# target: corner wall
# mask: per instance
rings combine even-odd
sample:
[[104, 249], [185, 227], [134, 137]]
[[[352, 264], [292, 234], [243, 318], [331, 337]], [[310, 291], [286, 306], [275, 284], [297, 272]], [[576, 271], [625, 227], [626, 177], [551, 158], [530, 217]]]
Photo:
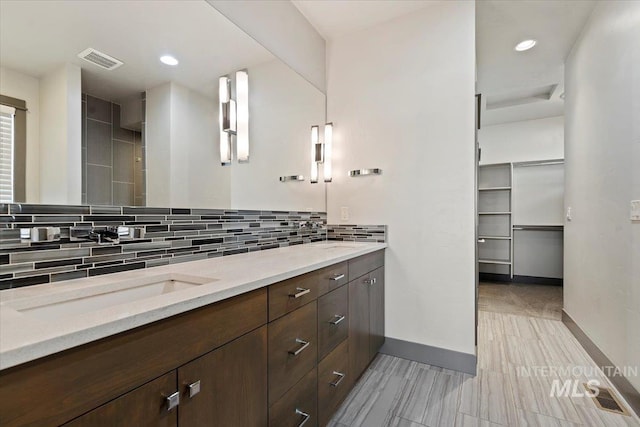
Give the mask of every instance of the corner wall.
[[40, 82], [40, 202], [50, 204], [81, 204], [81, 183], [82, 179], [81, 168], [81, 68], [72, 64], [66, 64], [43, 77]]
[[[386, 335], [393, 339], [475, 355], [474, 163], [475, 3], [463, 1], [430, 2], [424, 9], [333, 41], [328, 45], [327, 68], [328, 121], [334, 122], [334, 181], [328, 185], [328, 223], [333, 224], [388, 224], [388, 247], [386, 258]], [[383, 175], [355, 178], [346, 177], [350, 169], [382, 167]], [[350, 219], [341, 222], [341, 207], [349, 207]]]
[[[630, 222], [630, 200], [640, 200], [640, 43], [640, 2], [611, 1], [598, 3], [590, 19], [568, 58], [565, 70], [566, 168], [565, 208], [572, 207], [573, 220], [565, 223], [565, 266], [564, 309], [597, 347], [617, 366], [640, 367], [640, 221]], [[640, 377], [632, 375], [626, 379], [640, 392]]]

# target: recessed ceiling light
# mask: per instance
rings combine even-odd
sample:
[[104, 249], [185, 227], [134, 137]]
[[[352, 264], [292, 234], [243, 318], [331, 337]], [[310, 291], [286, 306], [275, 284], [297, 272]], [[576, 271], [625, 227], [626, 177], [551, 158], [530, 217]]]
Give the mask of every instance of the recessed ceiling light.
[[178, 65], [179, 61], [175, 58], [173, 56], [167, 55], [163, 55], [165, 56], [160, 57], [160, 61], [165, 64], [173, 66]]
[[529, 40], [524, 40], [520, 42], [515, 46], [515, 50], [520, 52], [528, 50], [532, 48], [536, 45], [537, 41], [533, 39], [527, 39]]

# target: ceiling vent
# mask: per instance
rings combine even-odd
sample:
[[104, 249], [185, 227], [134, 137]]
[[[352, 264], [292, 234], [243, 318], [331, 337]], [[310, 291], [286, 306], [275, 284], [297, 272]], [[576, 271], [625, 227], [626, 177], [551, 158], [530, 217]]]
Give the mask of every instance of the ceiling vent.
[[123, 62], [113, 57], [96, 50], [92, 48], [89, 48], [78, 54], [78, 57], [86, 61], [98, 66], [102, 68], [110, 71], [115, 69], [123, 65]]

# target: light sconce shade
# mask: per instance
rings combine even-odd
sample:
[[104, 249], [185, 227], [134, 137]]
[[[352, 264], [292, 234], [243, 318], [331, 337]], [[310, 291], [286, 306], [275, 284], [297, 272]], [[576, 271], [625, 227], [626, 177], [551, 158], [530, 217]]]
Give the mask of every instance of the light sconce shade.
[[[322, 148], [319, 142], [319, 126], [311, 126], [311, 162], [310, 183], [318, 183], [318, 164], [321, 159], [321, 152]], [[320, 150], [320, 153], [317, 151]]]
[[332, 145], [333, 123], [326, 123], [324, 130], [325, 134], [324, 143], [324, 182], [332, 182]]
[[249, 101], [248, 74], [246, 70], [240, 70], [235, 73], [236, 95], [236, 99], [231, 99], [231, 79], [227, 76], [220, 77], [219, 82], [219, 99], [220, 145], [221, 165], [227, 165], [232, 162], [233, 152], [232, 136], [235, 135], [238, 162], [245, 163], [249, 161]]
[[319, 164], [323, 164], [324, 182], [332, 182], [332, 153], [333, 123], [326, 123], [324, 129], [324, 141], [322, 144], [319, 139], [319, 126], [311, 126], [311, 170], [310, 183], [318, 183]]
[[220, 151], [221, 163], [223, 166], [231, 163], [231, 136], [229, 132], [230, 126], [230, 79], [226, 76], [219, 77], [219, 113], [220, 135]]
[[249, 162], [249, 95], [248, 74], [246, 70], [241, 70], [236, 72], [236, 105], [237, 111], [236, 115], [237, 119], [236, 132], [237, 156], [239, 162]]

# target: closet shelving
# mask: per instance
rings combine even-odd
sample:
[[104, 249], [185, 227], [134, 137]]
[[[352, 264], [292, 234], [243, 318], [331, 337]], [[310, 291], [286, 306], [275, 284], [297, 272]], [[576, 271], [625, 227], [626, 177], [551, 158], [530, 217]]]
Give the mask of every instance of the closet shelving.
[[512, 201], [511, 193], [512, 189], [512, 165], [509, 163], [480, 166], [478, 172], [478, 236], [479, 242], [478, 246], [479, 266], [480, 273], [513, 276], [512, 219], [511, 221]]

